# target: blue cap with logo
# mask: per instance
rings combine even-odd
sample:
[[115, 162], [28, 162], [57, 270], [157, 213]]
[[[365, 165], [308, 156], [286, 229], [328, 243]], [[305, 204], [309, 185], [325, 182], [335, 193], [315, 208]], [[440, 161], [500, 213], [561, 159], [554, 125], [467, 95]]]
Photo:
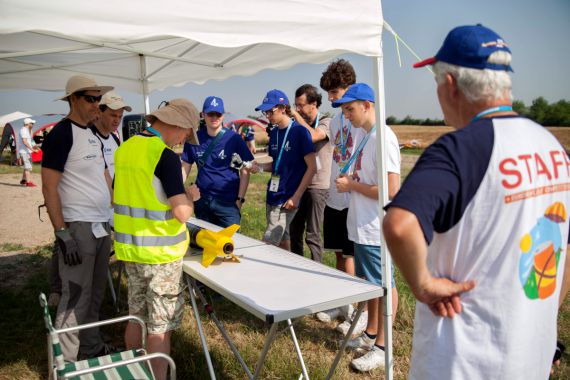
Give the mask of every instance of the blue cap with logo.
[[278, 105], [289, 105], [288, 99], [284, 92], [279, 90], [275, 89], [268, 92], [263, 100], [262, 104], [255, 108], [256, 111], [267, 111], [273, 108]]
[[368, 85], [364, 83], [356, 83], [351, 85], [341, 98], [333, 102], [332, 105], [333, 108], [339, 108], [342, 104], [358, 100], [368, 101], [375, 102], [375, 97], [373, 89]]
[[224, 114], [224, 104], [222, 99], [218, 97], [214, 96], [210, 96], [205, 99], [202, 112], [205, 114], [216, 112], [222, 114]]
[[416, 63], [412, 66], [415, 68], [433, 64], [438, 61], [458, 66], [476, 69], [486, 69], [508, 71], [514, 71], [510, 65], [489, 63], [488, 59], [491, 54], [497, 51], [511, 52], [504, 40], [496, 33], [490, 29], [479, 24], [475, 25], [459, 26], [450, 31], [439, 50], [435, 56]]

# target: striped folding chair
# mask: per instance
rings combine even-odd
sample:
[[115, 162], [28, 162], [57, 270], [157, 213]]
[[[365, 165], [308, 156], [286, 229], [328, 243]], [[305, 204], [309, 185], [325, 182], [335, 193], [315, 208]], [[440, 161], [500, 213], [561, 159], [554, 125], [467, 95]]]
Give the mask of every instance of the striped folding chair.
[[[143, 320], [135, 316], [127, 316], [61, 329], [55, 329], [52, 323], [45, 294], [41, 293], [39, 297], [44, 314], [44, 320], [47, 331], [48, 361], [50, 376], [51, 380], [70, 379], [78, 380], [97, 379], [113, 379], [130, 380], [155, 379], [150, 363], [150, 359], [159, 359], [166, 360], [170, 369], [170, 380], [176, 380], [176, 369], [175, 364], [171, 357], [162, 353], [147, 354], [145, 350], [146, 344], [146, 327]], [[141, 325], [142, 331], [142, 348], [130, 350], [75, 362], [65, 362], [59, 342], [59, 334], [86, 329], [98, 326], [120, 323], [127, 321], [132, 321]]]

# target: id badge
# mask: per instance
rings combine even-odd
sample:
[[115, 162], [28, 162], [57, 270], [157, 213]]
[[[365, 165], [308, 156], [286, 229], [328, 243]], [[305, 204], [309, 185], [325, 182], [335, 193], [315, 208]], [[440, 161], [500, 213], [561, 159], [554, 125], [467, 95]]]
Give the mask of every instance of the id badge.
[[280, 178], [279, 176], [272, 176], [270, 181], [269, 190], [269, 191], [273, 192], [277, 192], [278, 190]]
[[101, 222], [95, 222], [93, 223], [92, 224], [92, 231], [95, 238], [99, 238], [109, 235]]

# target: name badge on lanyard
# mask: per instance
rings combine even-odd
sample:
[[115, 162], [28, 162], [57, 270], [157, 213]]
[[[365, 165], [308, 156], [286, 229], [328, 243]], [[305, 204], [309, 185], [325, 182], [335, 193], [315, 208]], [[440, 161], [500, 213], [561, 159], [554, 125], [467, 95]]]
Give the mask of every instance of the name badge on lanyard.
[[272, 175], [270, 180], [269, 189], [270, 192], [277, 192], [279, 187], [280, 176], [278, 175]]

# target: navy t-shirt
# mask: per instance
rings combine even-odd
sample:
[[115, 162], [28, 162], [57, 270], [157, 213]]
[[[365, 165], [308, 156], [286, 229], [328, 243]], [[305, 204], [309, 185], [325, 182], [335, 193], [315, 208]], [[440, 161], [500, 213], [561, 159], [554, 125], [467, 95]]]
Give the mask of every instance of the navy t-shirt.
[[[291, 126], [286, 141], [284, 141], [287, 128], [274, 128], [270, 131], [269, 148], [268, 154], [273, 158], [272, 171], [280, 177], [278, 191], [274, 192], [269, 191], [269, 181], [267, 188], [267, 203], [275, 206], [284, 204], [296, 191], [307, 168], [304, 158], [306, 155], [315, 152], [311, 137], [308, 131], [300, 124], [294, 122]], [[276, 170], [277, 163], [280, 151], [282, 146], [284, 146], [280, 163]]]
[[[225, 129], [225, 133], [218, 140], [208, 156], [205, 158], [203, 166], [198, 165], [198, 173], [196, 183], [200, 190], [202, 196], [209, 196], [229, 202], [235, 202], [238, 195], [240, 179], [239, 171], [230, 166], [233, 154], [237, 153], [243, 161], [252, 161], [254, 158], [241, 136], [229, 129]], [[182, 158], [182, 160], [190, 164], [197, 162], [201, 159], [215, 137], [209, 136], [206, 128], [198, 130], [198, 137], [201, 145], [192, 145], [185, 142]]]

